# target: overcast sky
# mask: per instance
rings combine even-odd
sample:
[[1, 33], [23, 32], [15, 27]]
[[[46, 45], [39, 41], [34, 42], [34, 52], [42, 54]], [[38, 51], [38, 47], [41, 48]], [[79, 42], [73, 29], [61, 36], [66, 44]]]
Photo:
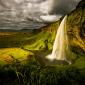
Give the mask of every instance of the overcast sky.
[[[74, 9], [75, 9], [80, 0], [0, 0], [0, 29], [5, 29], [6, 27], [6, 30], [8, 26], [9, 27], [12, 29], [15, 29], [16, 26], [20, 26], [20, 28], [23, 27], [28, 26], [26, 27], [31, 28], [36, 27], [37, 29], [37, 26], [41, 26], [43, 25], [39, 23], [38, 25], [36, 22], [52, 22], [57, 20], [64, 15], [70, 12]], [[24, 19], [24, 21], [29, 21], [27, 22], [23, 22], [23, 24], [21, 23]], [[14, 26], [14, 28], [10, 27], [13, 26]], [[20, 23], [17, 23], [18, 22]], [[19, 27], [18, 28], [19, 30]]]
[[53, 20], [57, 20], [55, 18], [62, 16], [64, 14], [66, 14], [73, 10], [76, 6], [80, 0], [0, 0], [1, 10], [8, 10], [9, 8], [10, 12], [9, 10], [9, 15], [16, 16], [20, 16], [21, 14], [21, 16], [30, 18], [38, 20], [43, 20], [41, 19], [45, 20], [44, 19], [49, 21]]

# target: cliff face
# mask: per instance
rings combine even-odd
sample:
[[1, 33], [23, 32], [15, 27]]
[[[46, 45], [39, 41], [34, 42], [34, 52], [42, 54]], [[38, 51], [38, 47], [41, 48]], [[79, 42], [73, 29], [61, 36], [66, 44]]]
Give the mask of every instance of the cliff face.
[[[82, 0], [78, 5], [75, 10], [74, 10], [70, 13], [68, 14], [67, 23], [66, 21], [67, 33], [69, 41], [69, 50], [70, 48], [69, 56], [72, 60], [76, 60], [77, 58], [80, 59], [78, 62], [83, 62], [80, 58], [80, 57], [84, 57], [85, 55], [85, 1]], [[53, 23], [47, 26], [40, 29], [41, 32], [46, 32], [50, 33], [50, 35], [47, 39], [48, 42], [47, 45], [49, 46], [49, 44], [48, 43], [50, 43], [51, 45], [51, 49], [50, 50], [52, 50], [53, 43], [56, 35], [57, 30], [61, 21], [61, 20], [58, 21]], [[49, 41], [50, 38], [51, 41]], [[49, 47], [48, 47], [48, 48], [49, 51]], [[52, 35], [52, 39], [51, 37]], [[83, 60], [85, 60], [84, 58]]]
[[82, 52], [85, 52], [85, 1], [82, 0], [78, 5], [75, 10], [68, 15], [67, 25], [68, 33], [69, 38], [70, 46], [76, 48], [74, 49], [78, 54], [80, 50], [80, 54], [82, 50]]
[[[68, 35], [70, 48], [74, 51], [78, 52], [76, 53], [81, 53], [81, 52], [85, 53], [85, 1], [83, 0], [78, 4], [78, 5], [75, 10], [74, 10], [70, 13], [68, 14], [67, 23], [67, 27], [66, 25], [67, 29], [67, 33]], [[53, 34], [50, 36], [53, 36], [53, 40], [54, 40], [57, 30], [59, 26], [59, 24], [61, 21], [62, 20], [58, 21], [49, 25], [46, 27], [41, 28], [40, 30], [45, 31], [47, 31]]]

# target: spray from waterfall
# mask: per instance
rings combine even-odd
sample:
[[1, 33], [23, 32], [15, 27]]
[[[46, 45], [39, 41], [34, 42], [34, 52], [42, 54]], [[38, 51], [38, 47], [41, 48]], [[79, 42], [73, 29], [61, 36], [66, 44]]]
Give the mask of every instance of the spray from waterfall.
[[68, 40], [66, 26], [66, 24], [67, 14], [63, 19], [57, 31], [56, 37], [54, 43], [53, 47], [52, 54], [51, 54], [45, 57], [48, 59], [52, 61], [55, 60], [65, 60], [66, 61], [70, 64], [71, 64], [70, 60], [69, 62], [66, 57], [68, 56], [67, 53], [69, 48], [68, 47]]

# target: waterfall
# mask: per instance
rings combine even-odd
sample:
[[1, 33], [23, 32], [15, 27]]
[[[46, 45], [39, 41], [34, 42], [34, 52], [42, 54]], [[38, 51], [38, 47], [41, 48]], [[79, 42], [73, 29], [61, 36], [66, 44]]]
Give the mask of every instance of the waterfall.
[[58, 28], [56, 36], [53, 47], [52, 53], [50, 55], [46, 56], [46, 58], [52, 61], [55, 60], [64, 60], [68, 62], [70, 64], [72, 63], [66, 59], [68, 58], [65, 57], [67, 57], [68, 47], [68, 40], [67, 35], [66, 24], [67, 14], [63, 19], [61, 23], [60, 24], [59, 28]]

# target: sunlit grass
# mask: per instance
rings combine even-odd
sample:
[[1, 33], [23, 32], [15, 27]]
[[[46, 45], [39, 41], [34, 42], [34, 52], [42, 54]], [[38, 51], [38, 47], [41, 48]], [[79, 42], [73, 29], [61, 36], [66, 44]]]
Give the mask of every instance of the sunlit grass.
[[77, 59], [74, 65], [75, 66], [79, 68], [85, 68], [85, 57], [81, 57]]
[[12, 63], [15, 59], [16, 60], [22, 61], [27, 59], [29, 55], [33, 55], [34, 54], [28, 51], [26, 51], [20, 48], [3, 48], [1, 49], [0, 50], [0, 60], [2, 60], [8, 63]]

